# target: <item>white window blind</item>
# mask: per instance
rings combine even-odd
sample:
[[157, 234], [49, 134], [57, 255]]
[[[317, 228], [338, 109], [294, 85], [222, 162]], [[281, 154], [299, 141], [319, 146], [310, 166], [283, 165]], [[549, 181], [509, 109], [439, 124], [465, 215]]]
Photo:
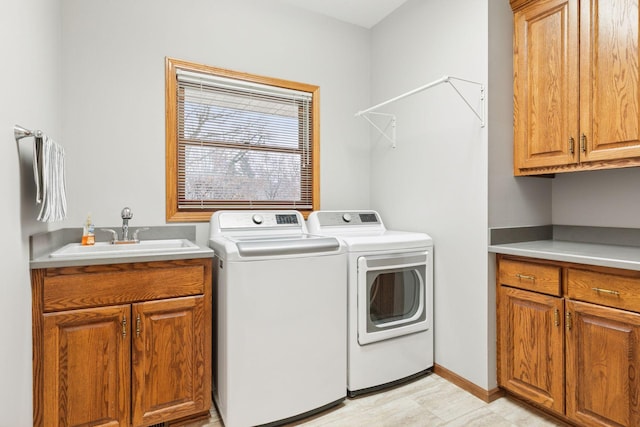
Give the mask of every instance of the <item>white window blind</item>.
[[217, 209], [250, 207], [281, 209], [312, 209], [313, 152], [312, 148], [313, 114], [311, 93], [237, 79], [177, 69], [178, 205], [179, 209]]

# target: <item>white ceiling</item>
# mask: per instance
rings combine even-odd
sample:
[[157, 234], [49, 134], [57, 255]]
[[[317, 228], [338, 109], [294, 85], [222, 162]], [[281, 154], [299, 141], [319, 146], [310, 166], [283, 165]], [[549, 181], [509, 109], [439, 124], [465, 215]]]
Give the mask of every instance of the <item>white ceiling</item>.
[[307, 10], [313, 12], [332, 17], [345, 22], [361, 26], [365, 28], [370, 28], [382, 20], [401, 5], [408, 0], [281, 0], [281, 1]]

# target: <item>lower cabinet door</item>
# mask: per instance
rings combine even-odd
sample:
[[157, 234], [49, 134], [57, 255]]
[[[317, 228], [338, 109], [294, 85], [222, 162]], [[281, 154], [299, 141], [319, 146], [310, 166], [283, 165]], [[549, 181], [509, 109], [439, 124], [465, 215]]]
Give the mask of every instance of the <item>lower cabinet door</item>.
[[45, 314], [43, 319], [44, 351], [43, 375], [44, 379], [44, 426], [128, 426], [130, 414], [129, 392], [130, 388], [130, 338], [128, 334], [128, 323], [130, 319], [130, 305], [121, 305], [98, 308], [74, 310]]
[[568, 417], [585, 426], [640, 426], [640, 314], [584, 303], [567, 300], [566, 304], [567, 314], [567, 395], [566, 408]]
[[211, 400], [210, 369], [207, 359], [211, 354], [205, 350], [211, 346], [206, 340], [206, 331], [211, 328], [211, 324], [206, 322], [204, 298], [200, 296], [194, 296], [146, 302], [133, 305], [133, 323], [132, 329], [133, 351], [132, 359], [133, 365], [133, 426], [153, 424], [194, 414], [209, 409]]
[[559, 413], [564, 413], [564, 361], [563, 302], [562, 298], [501, 286], [499, 295], [500, 313], [499, 335], [500, 343], [500, 385], [511, 392]]

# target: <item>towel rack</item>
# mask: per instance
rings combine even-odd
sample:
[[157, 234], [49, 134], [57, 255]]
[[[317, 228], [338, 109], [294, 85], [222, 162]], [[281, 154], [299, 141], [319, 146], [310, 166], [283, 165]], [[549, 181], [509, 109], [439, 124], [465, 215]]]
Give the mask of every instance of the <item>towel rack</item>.
[[14, 136], [17, 144], [23, 139], [29, 137], [35, 137], [33, 152], [33, 162], [34, 178], [36, 186], [36, 203], [41, 205], [37, 220], [44, 222], [50, 222], [64, 220], [67, 214], [66, 191], [66, 186], [64, 168], [64, 148], [39, 130], [30, 130], [18, 125], [14, 125]]
[[18, 141], [26, 137], [42, 137], [42, 132], [39, 130], [32, 131], [18, 125], [14, 125], [14, 136], [16, 141]]
[[[400, 95], [366, 109], [357, 112], [354, 117], [362, 117], [366, 120], [384, 136], [388, 140], [392, 143], [392, 147], [396, 149], [396, 118], [395, 114], [374, 112], [374, 110], [391, 103], [433, 87], [443, 83], [448, 83], [462, 99], [467, 106], [471, 109], [474, 114], [481, 121], [481, 127], [485, 128], [485, 89], [482, 83], [456, 77], [446, 75], [441, 78]], [[453, 83], [452, 80], [460, 81], [480, 86], [480, 99], [482, 102], [480, 113], [475, 109]], [[379, 127], [366, 115], [373, 114], [390, 117], [391, 133], [390, 137], [387, 133]]]

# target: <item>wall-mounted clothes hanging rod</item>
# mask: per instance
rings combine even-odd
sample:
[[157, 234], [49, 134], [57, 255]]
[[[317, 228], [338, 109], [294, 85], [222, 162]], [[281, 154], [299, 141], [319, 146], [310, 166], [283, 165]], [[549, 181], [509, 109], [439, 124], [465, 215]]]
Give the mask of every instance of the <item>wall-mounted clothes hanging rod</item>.
[[[482, 83], [456, 77], [446, 75], [441, 78], [400, 95], [355, 113], [355, 117], [363, 117], [387, 139], [392, 143], [392, 147], [396, 148], [396, 137], [395, 133], [396, 127], [396, 115], [388, 113], [378, 113], [374, 111], [386, 105], [444, 83], [448, 83], [462, 99], [467, 106], [471, 109], [474, 114], [481, 121], [481, 127], [485, 127], [485, 89]], [[454, 84], [452, 80], [469, 83], [480, 86], [480, 99], [482, 103], [480, 113], [475, 109], [466, 98]], [[392, 135], [390, 136], [373, 122], [367, 115], [374, 114], [390, 117], [390, 123]]]
[[18, 125], [14, 125], [14, 136], [16, 141], [18, 141], [26, 137], [40, 137], [42, 136], [42, 132], [38, 130], [32, 131]]

